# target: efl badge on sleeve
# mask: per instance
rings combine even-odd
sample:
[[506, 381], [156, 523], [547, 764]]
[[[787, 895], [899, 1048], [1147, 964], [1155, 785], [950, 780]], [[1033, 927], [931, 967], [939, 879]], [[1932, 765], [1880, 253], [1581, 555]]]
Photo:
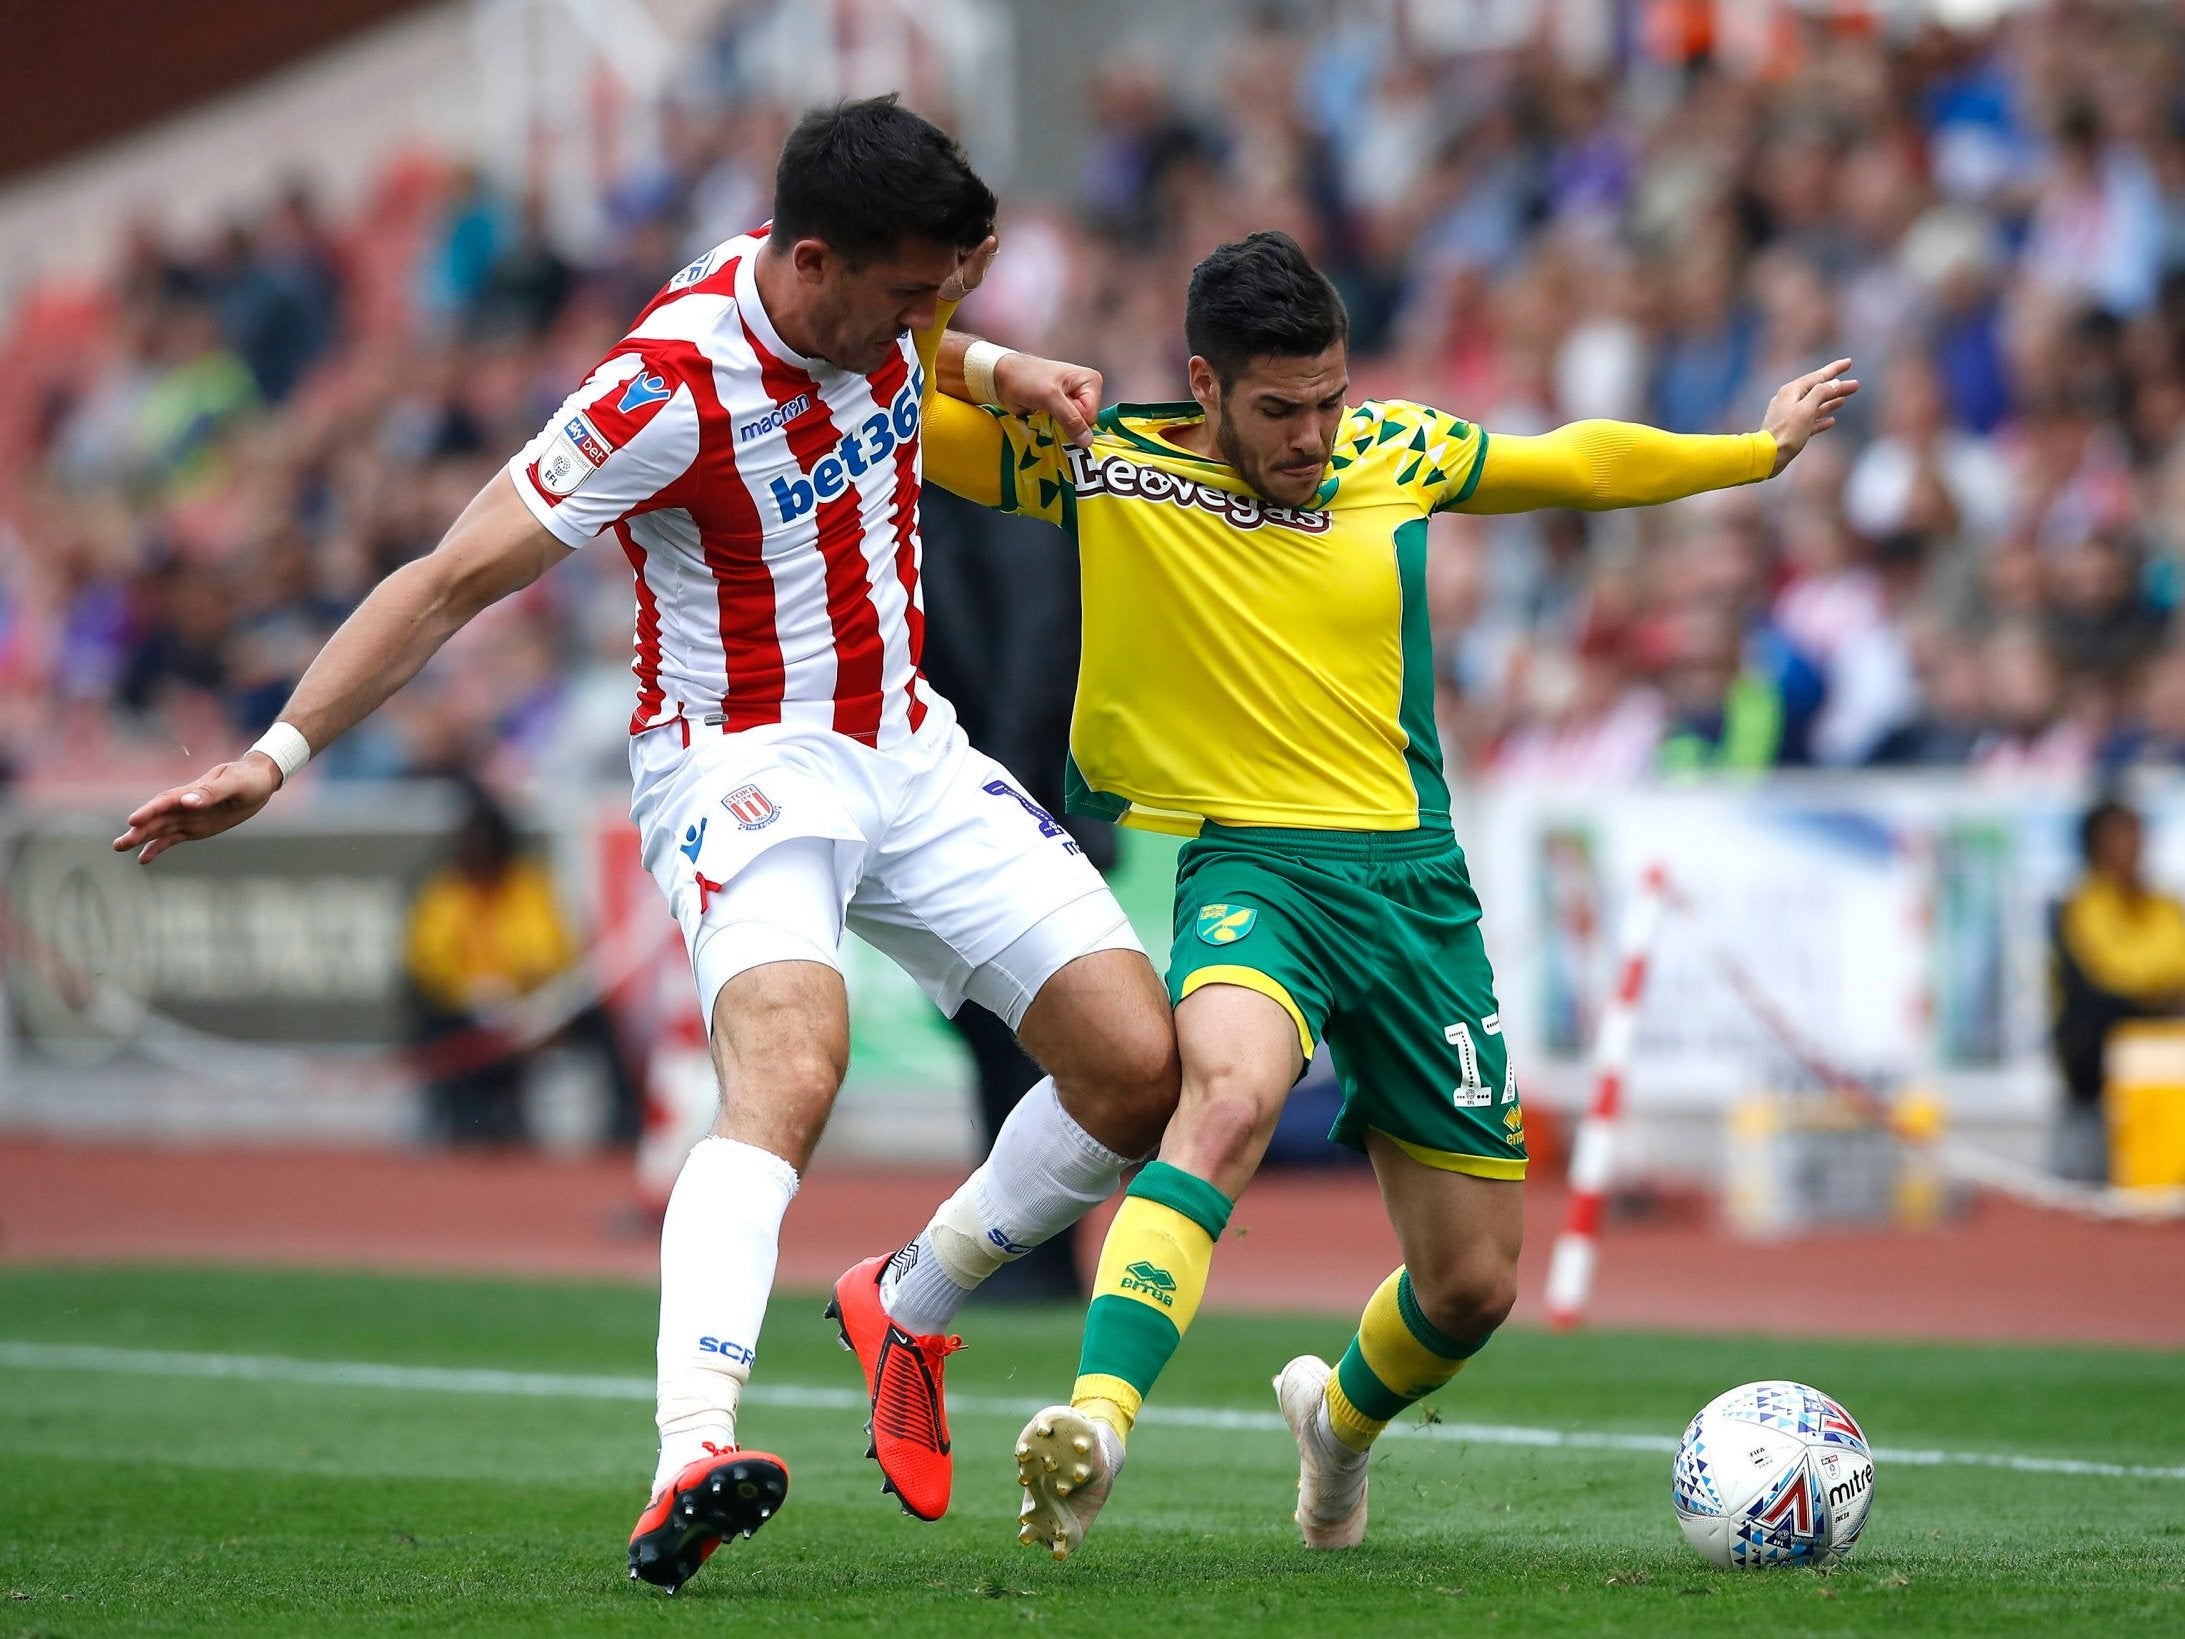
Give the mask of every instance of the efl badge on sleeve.
[[569, 496], [595, 473], [612, 452], [585, 414], [580, 411], [572, 414], [558, 429], [537, 463], [538, 483], [546, 493], [558, 497]]

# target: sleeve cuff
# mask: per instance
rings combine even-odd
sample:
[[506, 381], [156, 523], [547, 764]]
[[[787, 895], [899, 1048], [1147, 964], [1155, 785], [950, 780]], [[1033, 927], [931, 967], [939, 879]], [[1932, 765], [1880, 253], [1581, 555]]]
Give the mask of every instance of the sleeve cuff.
[[1768, 479], [1772, 474], [1778, 452], [1778, 447], [1773, 435], [1763, 429], [1748, 435], [1751, 465], [1746, 483]]
[[574, 520], [561, 515], [539, 495], [528, 477], [528, 463], [520, 452], [504, 469], [516, 492], [540, 524], [561, 543], [572, 549], [580, 548], [596, 537], [598, 531], [585, 528]]

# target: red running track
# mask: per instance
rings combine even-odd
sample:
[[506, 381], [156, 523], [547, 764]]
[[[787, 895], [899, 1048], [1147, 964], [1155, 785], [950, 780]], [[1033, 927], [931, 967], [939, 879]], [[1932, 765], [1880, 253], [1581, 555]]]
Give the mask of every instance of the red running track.
[[[222, 1262], [653, 1279], [656, 1227], [636, 1209], [626, 1161], [304, 1149], [189, 1149], [0, 1139], [0, 1262]], [[1590, 1323], [1713, 1332], [2075, 1341], [2185, 1347], [2185, 1225], [2099, 1224], [1989, 1198], [1960, 1220], [1931, 1233], [1842, 1233], [1782, 1241], [1763, 1250], [1727, 1238], [1695, 1210], [1607, 1227]], [[1209, 1304], [1259, 1310], [1353, 1312], [1398, 1259], [1368, 1174], [1269, 1175], [1243, 1197], [1215, 1263]], [[948, 1173], [826, 1169], [809, 1176], [785, 1223], [779, 1279], [805, 1289], [829, 1284], [846, 1265], [911, 1235], [958, 1180]], [[1565, 1205], [1559, 1185], [1531, 1186], [1517, 1320], [1539, 1324], [1546, 1255]]]

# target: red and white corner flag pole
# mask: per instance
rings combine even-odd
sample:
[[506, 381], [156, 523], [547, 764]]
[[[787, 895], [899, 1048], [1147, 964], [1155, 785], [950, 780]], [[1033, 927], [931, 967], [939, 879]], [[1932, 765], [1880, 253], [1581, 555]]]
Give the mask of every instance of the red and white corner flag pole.
[[1624, 920], [1614, 992], [1598, 1023], [1593, 1056], [1594, 1089], [1590, 1109], [1580, 1126], [1573, 1152], [1567, 1221], [1553, 1248], [1546, 1286], [1546, 1306], [1550, 1323], [1561, 1330], [1577, 1324], [1592, 1284], [1602, 1203], [1610, 1169], [1612, 1136], [1634, 1043], [1639, 1006], [1651, 952], [1667, 904], [1669, 883], [1665, 866], [1658, 861], [1647, 868]]

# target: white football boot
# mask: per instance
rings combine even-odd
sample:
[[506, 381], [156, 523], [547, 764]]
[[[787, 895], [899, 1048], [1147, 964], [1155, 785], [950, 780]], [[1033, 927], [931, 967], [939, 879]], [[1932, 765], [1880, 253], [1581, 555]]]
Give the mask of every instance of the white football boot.
[[1126, 1457], [1122, 1440], [1109, 1424], [1063, 1404], [1039, 1411], [1024, 1428], [1015, 1449], [1019, 1481], [1023, 1489], [1019, 1541], [1029, 1546], [1047, 1546], [1058, 1561], [1077, 1550], [1109, 1495]]
[[1355, 1451], [1334, 1435], [1325, 1412], [1326, 1387], [1332, 1368], [1317, 1356], [1305, 1355], [1292, 1359], [1272, 1382], [1282, 1413], [1296, 1438], [1300, 1456], [1298, 1503], [1293, 1517], [1308, 1548], [1345, 1549], [1359, 1546], [1366, 1528], [1369, 1452]]

